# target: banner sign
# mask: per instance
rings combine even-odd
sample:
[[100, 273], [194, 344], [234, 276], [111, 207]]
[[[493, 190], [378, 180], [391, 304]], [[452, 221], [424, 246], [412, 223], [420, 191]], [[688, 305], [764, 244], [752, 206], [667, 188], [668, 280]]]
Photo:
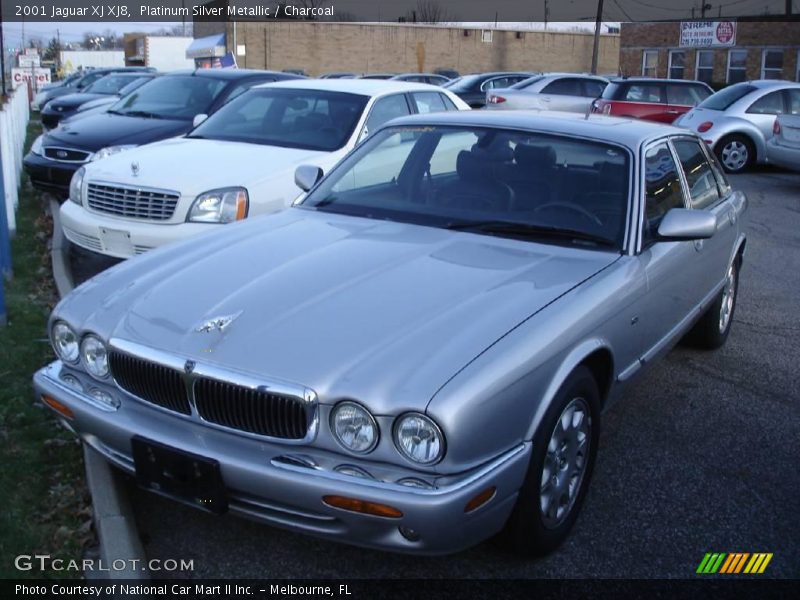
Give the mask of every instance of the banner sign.
[[35, 68], [12, 68], [12, 88], [15, 89], [19, 86], [31, 81], [34, 92], [37, 91], [42, 87], [47, 84], [51, 83], [51, 72], [49, 68], [33, 67]]
[[683, 21], [681, 25], [679, 46], [684, 47], [701, 47], [734, 46], [736, 42], [736, 22], [732, 21]]

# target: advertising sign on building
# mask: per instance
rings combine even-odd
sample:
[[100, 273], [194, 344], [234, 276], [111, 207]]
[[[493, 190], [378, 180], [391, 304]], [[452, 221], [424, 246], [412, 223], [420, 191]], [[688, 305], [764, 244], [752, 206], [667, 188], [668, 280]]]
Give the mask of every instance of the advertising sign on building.
[[685, 21], [681, 23], [680, 38], [680, 47], [703, 47], [734, 46], [736, 39], [736, 22], [730, 21]]
[[23, 68], [40, 67], [40, 56], [37, 54], [21, 54], [17, 56], [18, 67]]
[[34, 91], [38, 91], [44, 85], [51, 83], [51, 71], [47, 68], [36, 67], [32, 68], [12, 68], [12, 86], [15, 90], [19, 86], [31, 81], [32, 85]]

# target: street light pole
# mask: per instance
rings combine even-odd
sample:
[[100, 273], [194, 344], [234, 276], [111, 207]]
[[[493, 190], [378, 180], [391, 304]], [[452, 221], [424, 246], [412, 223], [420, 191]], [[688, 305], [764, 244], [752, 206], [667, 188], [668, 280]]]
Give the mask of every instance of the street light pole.
[[594, 37], [591, 70], [591, 74], [597, 74], [597, 68], [600, 36], [602, 20], [603, 6], [604, 0], [598, 0], [598, 5]]

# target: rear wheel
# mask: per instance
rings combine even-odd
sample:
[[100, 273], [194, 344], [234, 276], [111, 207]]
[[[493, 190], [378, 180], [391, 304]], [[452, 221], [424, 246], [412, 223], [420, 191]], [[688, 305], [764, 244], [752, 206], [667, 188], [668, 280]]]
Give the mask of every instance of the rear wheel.
[[739, 173], [744, 171], [752, 165], [755, 159], [755, 149], [753, 144], [745, 135], [735, 134], [724, 137], [715, 147], [715, 152], [725, 171], [729, 173]]
[[504, 542], [515, 552], [527, 555], [543, 555], [556, 549], [567, 536], [575, 522], [585, 495], [593, 468], [598, 445], [600, 396], [596, 382], [588, 368], [579, 365], [564, 382], [544, 417], [534, 437], [532, 455], [526, 479], [520, 491], [516, 504], [503, 533]]
[[738, 293], [738, 279], [740, 260], [738, 256], [730, 266], [722, 289], [716, 299], [688, 334], [686, 339], [689, 344], [696, 347], [706, 349], [715, 349], [721, 347], [726, 341], [732, 325]]

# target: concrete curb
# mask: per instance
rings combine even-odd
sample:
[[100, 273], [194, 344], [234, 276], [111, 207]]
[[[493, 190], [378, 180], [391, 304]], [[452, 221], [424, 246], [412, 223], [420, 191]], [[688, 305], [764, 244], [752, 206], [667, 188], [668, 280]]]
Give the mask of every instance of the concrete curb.
[[[92, 500], [94, 521], [100, 543], [100, 558], [105, 575], [108, 579], [127, 579], [150, 580], [145, 552], [137, 532], [135, 520], [123, 483], [104, 458], [84, 443], [84, 458], [87, 480]], [[50, 196], [49, 207], [53, 221], [53, 234], [51, 246], [52, 271], [59, 297], [63, 297], [75, 288], [69, 265], [68, 255], [69, 243], [64, 236], [60, 223], [60, 204]], [[126, 568], [112, 571], [111, 565], [119, 565], [123, 560]]]

